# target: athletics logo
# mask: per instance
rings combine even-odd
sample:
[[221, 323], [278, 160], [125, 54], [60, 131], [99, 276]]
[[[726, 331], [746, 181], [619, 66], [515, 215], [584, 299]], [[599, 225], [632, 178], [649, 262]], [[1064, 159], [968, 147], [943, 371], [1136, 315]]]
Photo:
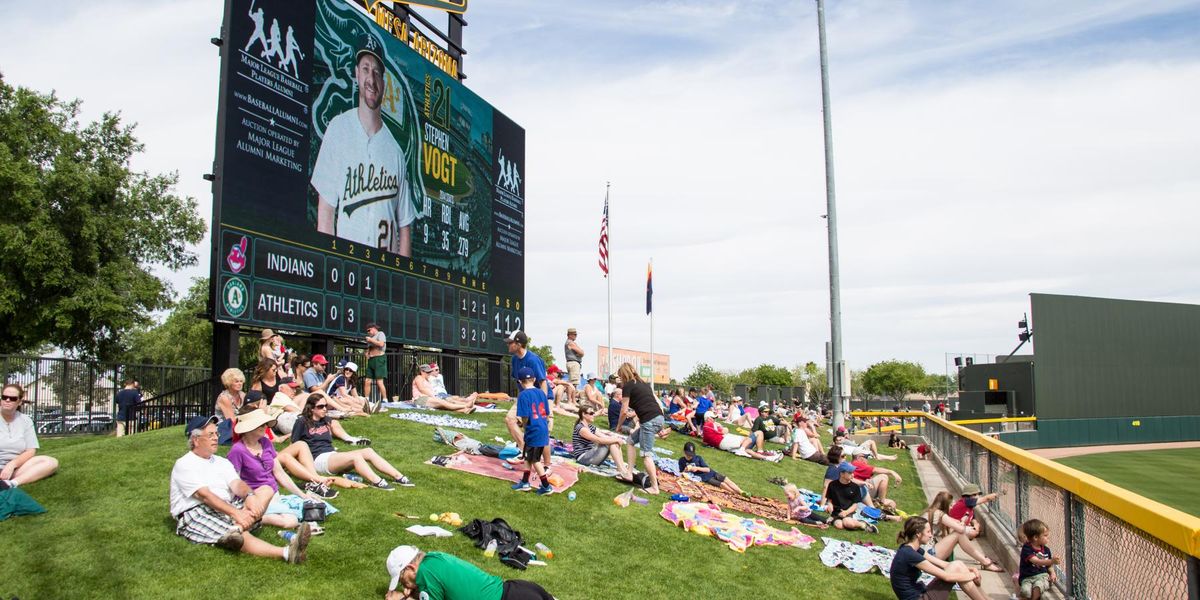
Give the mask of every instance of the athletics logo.
[[520, 190], [521, 178], [519, 169], [516, 163], [505, 158], [502, 150], [498, 153], [499, 174], [496, 185], [516, 195], [520, 196]]
[[228, 280], [223, 289], [222, 295], [223, 305], [225, 312], [232, 317], [237, 318], [242, 316], [247, 309], [249, 296], [247, 286], [238, 278], [232, 278]]

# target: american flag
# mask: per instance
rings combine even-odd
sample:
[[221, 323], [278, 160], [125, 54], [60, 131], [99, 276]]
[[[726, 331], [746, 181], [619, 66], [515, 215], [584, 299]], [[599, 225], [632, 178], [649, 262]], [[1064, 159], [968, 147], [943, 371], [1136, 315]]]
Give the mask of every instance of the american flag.
[[606, 192], [604, 208], [600, 232], [599, 243], [599, 265], [606, 278], [609, 272], [608, 265], [608, 197]]

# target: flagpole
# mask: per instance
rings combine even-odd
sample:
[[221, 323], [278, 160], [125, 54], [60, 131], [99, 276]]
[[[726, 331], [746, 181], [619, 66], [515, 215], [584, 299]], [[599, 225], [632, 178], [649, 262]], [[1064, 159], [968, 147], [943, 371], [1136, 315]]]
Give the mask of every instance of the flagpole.
[[[655, 388], [655, 366], [656, 362], [654, 352], [654, 341], [653, 312], [652, 305], [647, 305], [650, 310], [650, 363], [651, 361], [650, 370], [650, 385], [653, 392]], [[649, 273], [648, 278], [652, 276], [652, 271], [653, 259], [651, 256], [649, 264]]]
[[[608, 341], [608, 350], [606, 358], [606, 368], [607, 374], [611, 376], [613, 374], [612, 365], [612, 356], [613, 352], [612, 337], [612, 317], [611, 268], [612, 260], [607, 260], [608, 271], [606, 272], [607, 290]], [[612, 255], [611, 215], [608, 216], [607, 223], [607, 254], [611, 259]], [[609, 200], [610, 182], [606, 182], [606, 194], [605, 205], [611, 210], [609, 206]]]

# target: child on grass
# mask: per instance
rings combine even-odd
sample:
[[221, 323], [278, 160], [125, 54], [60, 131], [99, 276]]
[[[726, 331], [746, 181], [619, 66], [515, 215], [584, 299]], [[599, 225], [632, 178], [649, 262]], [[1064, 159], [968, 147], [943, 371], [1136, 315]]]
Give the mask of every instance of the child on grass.
[[805, 524], [812, 525], [825, 530], [828, 526], [825, 521], [818, 519], [813, 516], [813, 510], [807, 501], [794, 484], [788, 483], [783, 488], [788, 500], [790, 518]]
[[682, 457], [677, 460], [681, 473], [691, 473], [699, 477], [702, 482], [728, 491], [749, 498], [750, 494], [744, 491], [730, 479], [708, 466], [704, 459], [695, 453], [695, 444], [689, 441], [684, 444]]
[[1053, 557], [1047, 544], [1049, 540], [1049, 528], [1045, 523], [1037, 519], [1031, 519], [1021, 526], [1021, 535], [1024, 540], [1020, 556], [1019, 578], [1021, 597], [1038, 600], [1052, 587], [1056, 580], [1055, 571], [1049, 567], [1061, 564], [1061, 558]]
[[536, 470], [541, 485], [537, 488], [536, 493], [542, 495], [551, 493], [553, 489], [547, 478], [546, 469], [543, 463], [550, 464], [549, 419], [551, 412], [547, 395], [539, 388], [534, 387], [536, 377], [532, 369], [521, 366], [516, 375], [522, 388], [517, 400], [516, 414], [524, 431], [524, 460], [527, 468], [521, 481], [511, 486], [514, 491], [527, 491], [531, 489], [530, 474]]

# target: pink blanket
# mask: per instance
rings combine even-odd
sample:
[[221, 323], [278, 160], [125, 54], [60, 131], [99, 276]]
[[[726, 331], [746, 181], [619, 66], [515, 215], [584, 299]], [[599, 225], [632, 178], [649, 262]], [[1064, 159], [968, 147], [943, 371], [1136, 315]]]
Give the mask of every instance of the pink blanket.
[[[511, 465], [511, 470], [504, 466], [505, 461], [498, 458], [468, 454], [461, 451], [453, 455], [446, 467], [451, 469], [503, 480], [515, 483], [521, 480], [525, 470], [525, 465]], [[554, 486], [553, 494], [563, 492], [578, 482], [578, 472], [575, 467], [565, 464], [553, 464], [548, 474], [561, 476], [563, 482], [561, 486]]]

